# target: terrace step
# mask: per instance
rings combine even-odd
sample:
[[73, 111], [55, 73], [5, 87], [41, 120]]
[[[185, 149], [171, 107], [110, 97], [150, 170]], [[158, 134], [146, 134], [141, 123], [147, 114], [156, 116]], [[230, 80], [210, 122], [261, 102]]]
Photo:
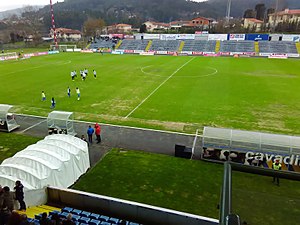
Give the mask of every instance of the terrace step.
[[145, 50], [146, 52], [149, 51], [150, 48], [152, 44], [152, 40], [151, 39], [148, 43], [148, 45], [147, 45]]
[[181, 52], [184, 47], [185, 43], [184, 41], [181, 41], [178, 51], [179, 52]]
[[256, 55], [258, 55], [260, 50], [259, 47], [259, 42], [254, 42], [255, 50]]
[[220, 46], [221, 44], [219, 39], [217, 42], [216, 40], [215, 53], [218, 53], [220, 50]]
[[300, 53], [300, 42], [298, 42], [296, 43], [296, 47], [297, 49], [299, 55]]
[[119, 40], [119, 41], [115, 47], [115, 49], [117, 49], [121, 46], [122, 42], [122, 40]]

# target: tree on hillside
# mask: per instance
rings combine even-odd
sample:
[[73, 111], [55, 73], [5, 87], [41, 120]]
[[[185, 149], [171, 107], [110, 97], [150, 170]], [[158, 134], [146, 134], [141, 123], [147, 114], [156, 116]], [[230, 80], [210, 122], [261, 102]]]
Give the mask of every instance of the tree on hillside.
[[147, 32], [147, 28], [145, 24], [142, 24], [140, 27], [140, 31], [138, 32], [142, 33], [146, 33]]
[[266, 9], [265, 4], [257, 4], [255, 7], [256, 15], [256, 19], [264, 21], [265, 17], [265, 15]]
[[101, 34], [102, 31], [105, 26], [105, 23], [103, 19], [88, 19], [88, 20], [84, 22], [84, 35], [87, 36], [91, 36], [93, 37]]
[[247, 9], [244, 13], [243, 19], [244, 18], [255, 18], [256, 13], [255, 12], [253, 9]]

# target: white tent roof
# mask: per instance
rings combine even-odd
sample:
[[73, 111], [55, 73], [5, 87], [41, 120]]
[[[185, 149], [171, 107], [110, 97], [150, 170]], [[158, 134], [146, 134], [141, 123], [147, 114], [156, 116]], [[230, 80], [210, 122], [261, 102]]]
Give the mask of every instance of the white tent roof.
[[27, 190], [38, 189], [43, 188], [48, 185], [66, 188], [73, 184], [83, 173], [85, 173], [90, 166], [87, 143], [78, 138], [68, 135], [59, 134], [57, 135], [49, 136], [36, 144], [28, 146], [26, 149], [16, 154], [11, 158], [4, 160], [0, 166], [0, 185], [7, 185], [12, 189], [16, 180], [21, 180]]

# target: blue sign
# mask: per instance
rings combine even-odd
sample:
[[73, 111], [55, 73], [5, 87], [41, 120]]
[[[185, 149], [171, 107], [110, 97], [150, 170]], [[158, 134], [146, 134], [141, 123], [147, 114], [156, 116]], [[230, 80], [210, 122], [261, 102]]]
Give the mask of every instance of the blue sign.
[[246, 34], [246, 40], [259, 41], [268, 41], [269, 39], [269, 34]]

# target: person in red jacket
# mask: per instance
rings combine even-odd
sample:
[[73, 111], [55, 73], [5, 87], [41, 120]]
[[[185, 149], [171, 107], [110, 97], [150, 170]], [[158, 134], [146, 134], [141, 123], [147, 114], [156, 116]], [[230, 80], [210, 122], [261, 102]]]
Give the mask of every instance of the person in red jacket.
[[97, 143], [100, 143], [101, 141], [101, 135], [100, 137], [101, 131], [101, 127], [97, 122], [95, 125], [95, 132]]

